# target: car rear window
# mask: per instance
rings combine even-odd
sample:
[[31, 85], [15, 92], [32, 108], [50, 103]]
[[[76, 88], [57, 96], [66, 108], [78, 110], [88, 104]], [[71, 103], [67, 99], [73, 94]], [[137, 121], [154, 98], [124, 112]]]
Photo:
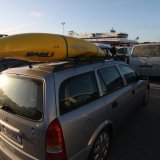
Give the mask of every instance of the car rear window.
[[42, 118], [43, 100], [43, 81], [36, 79], [27, 78], [16, 76], [12, 76], [0, 75], [0, 108], [6, 111], [16, 115], [31, 119], [32, 120], [39, 120]]

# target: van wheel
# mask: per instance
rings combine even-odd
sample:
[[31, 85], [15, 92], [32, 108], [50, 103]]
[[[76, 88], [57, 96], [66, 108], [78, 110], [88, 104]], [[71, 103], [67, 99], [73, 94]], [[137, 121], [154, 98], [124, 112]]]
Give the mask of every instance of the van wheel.
[[108, 156], [110, 147], [110, 133], [108, 129], [105, 129], [101, 131], [101, 132], [96, 139], [95, 143], [94, 144], [90, 155], [89, 160], [108, 160]]
[[143, 106], [146, 107], [148, 103], [149, 99], [149, 87], [147, 87], [145, 91], [145, 93], [143, 101]]

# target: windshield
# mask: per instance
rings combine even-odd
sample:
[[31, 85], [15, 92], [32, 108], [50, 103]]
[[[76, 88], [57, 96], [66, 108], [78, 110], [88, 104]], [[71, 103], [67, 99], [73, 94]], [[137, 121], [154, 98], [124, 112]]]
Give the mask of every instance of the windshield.
[[134, 55], [132, 56], [145, 57], [160, 57], [160, 44], [156, 45], [145, 45], [135, 46], [132, 53]]
[[2, 75], [0, 75], [0, 108], [8, 112], [34, 120], [40, 120], [42, 117], [43, 97], [43, 82], [39, 80], [35, 79], [26, 78], [10, 76]]
[[128, 52], [127, 53], [127, 48], [119, 48], [117, 51], [118, 54], [122, 55], [126, 55]]

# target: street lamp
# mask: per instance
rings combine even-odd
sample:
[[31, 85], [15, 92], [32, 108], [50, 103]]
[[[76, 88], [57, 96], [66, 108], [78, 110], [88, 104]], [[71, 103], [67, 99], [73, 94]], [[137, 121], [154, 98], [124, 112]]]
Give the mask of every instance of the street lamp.
[[139, 40], [139, 36], [138, 35], [135, 39], [135, 41]]
[[60, 23], [63, 25], [63, 36], [64, 34], [64, 28], [65, 22]]

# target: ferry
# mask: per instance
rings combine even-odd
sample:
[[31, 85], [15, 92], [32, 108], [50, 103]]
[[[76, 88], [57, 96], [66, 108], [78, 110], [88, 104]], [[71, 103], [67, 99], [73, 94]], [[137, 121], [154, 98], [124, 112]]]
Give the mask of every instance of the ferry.
[[109, 31], [111, 32], [101, 33], [92, 33], [78, 34], [73, 31], [69, 31], [68, 34], [68, 36], [74, 37], [86, 40], [87, 41], [94, 43], [111, 44], [113, 44], [117, 46], [127, 46], [125, 45], [130, 46], [134, 46], [132, 45], [137, 44], [137, 41], [135, 40], [130, 40], [128, 39], [128, 35], [127, 33], [119, 32], [115, 30], [113, 28]]

